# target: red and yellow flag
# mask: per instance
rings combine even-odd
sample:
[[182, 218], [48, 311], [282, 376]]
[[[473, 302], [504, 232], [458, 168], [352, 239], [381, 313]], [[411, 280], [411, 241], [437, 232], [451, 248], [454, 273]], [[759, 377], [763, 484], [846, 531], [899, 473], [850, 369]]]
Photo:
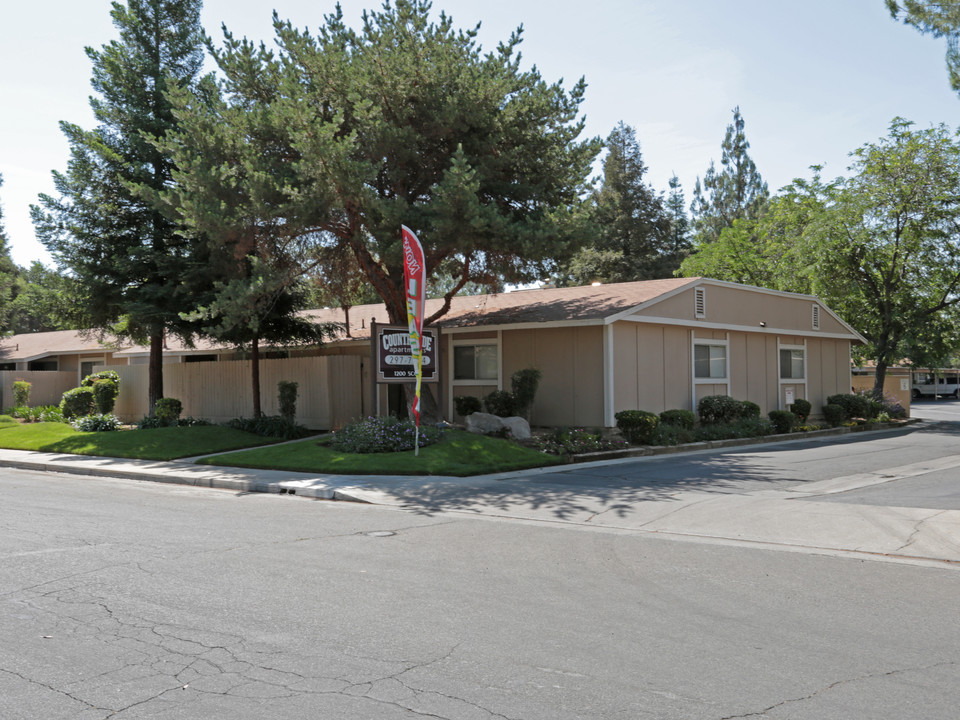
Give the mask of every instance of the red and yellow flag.
[[422, 373], [422, 340], [424, 316], [426, 273], [423, 249], [416, 235], [407, 226], [402, 226], [405, 295], [410, 339], [411, 353], [416, 371], [416, 387], [414, 403], [412, 408], [417, 428], [419, 428]]

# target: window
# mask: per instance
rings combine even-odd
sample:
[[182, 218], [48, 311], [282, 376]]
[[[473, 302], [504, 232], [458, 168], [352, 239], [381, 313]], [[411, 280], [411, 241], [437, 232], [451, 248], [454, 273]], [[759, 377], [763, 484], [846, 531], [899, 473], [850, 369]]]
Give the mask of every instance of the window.
[[204, 354], [200, 355], [184, 355], [181, 362], [188, 363], [213, 362], [217, 361], [217, 355], [213, 354]]
[[495, 382], [498, 378], [498, 353], [497, 346], [493, 344], [484, 344], [482, 345], [457, 345], [453, 347], [454, 369], [454, 380], [489, 380]]
[[58, 371], [58, 360], [36, 360], [28, 362], [28, 370], [35, 371]]
[[727, 376], [727, 349], [725, 345], [696, 344], [694, 348], [694, 377], [698, 379], [718, 379], [725, 380]]
[[805, 365], [804, 350], [800, 349], [780, 349], [780, 379], [800, 380], [805, 379]]

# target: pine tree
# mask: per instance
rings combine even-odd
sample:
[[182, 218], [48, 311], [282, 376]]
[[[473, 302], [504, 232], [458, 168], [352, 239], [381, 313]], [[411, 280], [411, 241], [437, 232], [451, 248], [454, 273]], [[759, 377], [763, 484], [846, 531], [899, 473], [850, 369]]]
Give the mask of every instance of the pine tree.
[[[0, 207], [0, 334], [11, 330], [10, 323], [12, 308], [13, 289], [17, 279], [18, 270], [9, 253], [9, 243], [3, 222], [2, 204]], [[0, 188], [3, 184], [3, 178], [0, 174]]]
[[893, 18], [898, 19], [902, 18], [904, 23], [916, 27], [921, 33], [933, 35], [938, 38], [945, 38], [947, 43], [946, 62], [951, 87], [960, 94], [960, 2], [927, 2], [919, 0], [885, 0], [886, 5]]
[[150, 344], [149, 397], [150, 413], [163, 394], [161, 353], [165, 333], [189, 334], [190, 329], [178, 315], [183, 308], [181, 281], [189, 272], [190, 243], [158, 208], [155, 196], [171, 182], [173, 162], [155, 143], [177, 127], [166, 91], [196, 84], [203, 60], [202, 30], [199, 21], [201, 0], [128, 0], [126, 5], [114, 1], [110, 12], [120, 36], [100, 49], [85, 49], [93, 65], [91, 106], [98, 125], [93, 131], [65, 122], [60, 125], [72, 148], [66, 173], [53, 173], [59, 199], [42, 194], [39, 205], [32, 208], [37, 233], [59, 265], [75, 275], [83, 292], [81, 305], [89, 327]]
[[750, 146], [744, 131], [745, 124], [738, 105], [733, 111], [733, 121], [727, 128], [722, 145], [721, 168], [719, 172], [712, 160], [702, 182], [697, 178], [691, 207], [695, 236], [697, 245], [704, 245], [716, 241], [724, 229], [732, 226], [735, 221], [743, 218], [752, 219], [758, 217], [767, 201], [769, 194], [767, 186], [747, 152]]
[[683, 260], [690, 253], [690, 223], [686, 210], [686, 202], [683, 190], [678, 177], [674, 174], [669, 181], [670, 190], [665, 204], [666, 214], [669, 221], [669, 230], [666, 244], [668, 259], [668, 264], [672, 272], [676, 272]]
[[660, 195], [643, 180], [647, 170], [634, 129], [620, 121], [606, 140], [608, 151], [603, 164], [603, 184], [593, 197], [594, 209], [593, 215], [598, 231], [596, 242], [578, 252], [566, 269], [566, 274], [574, 284], [587, 284], [594, 281], [617, 282], [651, 279], [669, 276], [677, 266], [670, 267], [668, 241], [670, 223]]

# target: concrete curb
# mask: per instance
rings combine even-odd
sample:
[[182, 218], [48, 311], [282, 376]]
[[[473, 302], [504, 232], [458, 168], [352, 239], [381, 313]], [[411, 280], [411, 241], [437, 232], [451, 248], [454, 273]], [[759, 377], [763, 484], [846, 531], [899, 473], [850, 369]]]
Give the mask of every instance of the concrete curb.
[[[172, 461], [151, 461], [91, 456], [56, 454], [25, 451], [0, 450], [0, 467], [182, 485], [247, 493], [264, 493], [287, 494], [319, 499], [372, 503], [371, 497], [380, 492], [363, 486], [364, 478], [376, 478], [380, 482], [392, 476], [357, 476], [311, 475], [306, 473], [190, 464], [190, 458]], [[825, 438], [863, 431], [892, 432], [923, 421], [916, 419], [892, 427], [865, 426], [822, 430], [801, 434], [777, 435], [760, 438], [721, 440], [666, 447], [646, 447], [627, 450], [584, 454], [566, 464], [469, 477], [419, 476], [423, 482], [473, 485], [559, 472], [574, 465], [578, 466], [615, 464], [641, 458], [745, 446], [800, 442], [811, 439]], [[414, 481], [418, 476], [396, 476], [399, 483]]]

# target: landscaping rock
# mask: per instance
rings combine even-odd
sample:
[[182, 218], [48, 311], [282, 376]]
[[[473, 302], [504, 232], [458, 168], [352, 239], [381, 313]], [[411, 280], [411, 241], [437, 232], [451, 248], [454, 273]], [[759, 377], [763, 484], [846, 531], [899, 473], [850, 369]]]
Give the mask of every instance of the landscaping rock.
[[466, 429], [470, 432], [481, 434], [495, 434], [503, 430], [509, 431], [513, 438], [519, 440], [529, 439], [531, 435], [529, 423], [523, 418], [518, 416], [503, 418], [488, 413], [473, 413], [465, 418]]
[[514, 439], [519, 440], [525, 440], [531, 438], [531, 432], [529, 424], [523, 417], [516, 416], [501, 419], [503, 424], [511, 434]]
[[466, 429], [470, 432], [481, 434], [487, 434], [496, 433], [504, 427], [502, 419], [495, 415], [477, 412], [470, 415], [465, 418]]

